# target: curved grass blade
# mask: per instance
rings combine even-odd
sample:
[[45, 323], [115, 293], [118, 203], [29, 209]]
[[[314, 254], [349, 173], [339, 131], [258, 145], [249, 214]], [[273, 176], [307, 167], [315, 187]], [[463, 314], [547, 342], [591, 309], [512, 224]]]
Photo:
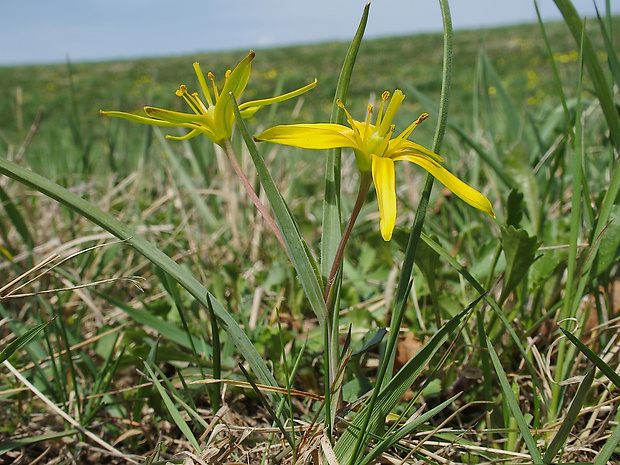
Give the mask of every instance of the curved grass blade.
[[[324, 279], [328, 278], [341, 237], [340, 183], [341, 167], [340, 149], [333, 149], [328, 151], [326, 166], [325, 189], [323, 209], [321, 251], [321, 273]], [[346, 104], [347, 95], [353, 69], [365, 30], [368, 18], [370, 3], [365, 6], [358, 28], [347, 52], [337, 85], [331, 115], [330, 122], [341, 124], [344, 120], [344, 111], [335, 102], [339, 99]]]
[[[267, 367], [264, 361], [247, 336], [232, 316], [226, 310], [192, 274], [174, 261], [154, 245], [140, 236], [129, 227], [85, 200], [50, 180], [0, 157], [0, 172], [16, 181], [35, 189], [53, 199], [70, 208], [125, 242], [136, 251], [143, 255], [154, 265], [162, 269], [190, 293], [204, 308], [208, 308], [210, 298], [215, 313], [220, 321], [222, 327], [248, 362], [262, 384], [277, 386], [277, 382]], [[280, 396], [276, 394], [269, 394], [274, 396], [273, 401], [277, 402]]]
[[[387, 415], [411, 385], [448, 337], [457, 329], [461, 322], [471, 310], [471, 305], [448, 321], [398, 372], [392, 379], [376, 396], [374, 407], [371, 411], [369, 405], [359, 412], [336, 443], [334, 449], [340, 463], [357, 463], [352, 461], [355, 444], [360, 436], [358, 432], [363, 431], [361, 437], [368, 437], [370, 433], [375, 431], [380, 422], [384, 420]], [[367, 444], [368, 440], [362, 443]]]
[[569, 331], [561, 327], [560, 329], [571, 343], [575, 345], [579, 351], [580, 351], [592, 362], [608, 377], [611, 382], [615, 384], [618, 389], [620, 389], [620, 375], [595, 353], [584, 344], [575, 336]]
[[168, 394], [147, 362], [145, 361], [145, 366], [153, 383], [157, 389], [167, 409], [176, 425], [177, 425], [185, 437], [192, 445], [197, 452], [200, 452], [200, 447], [196, 438], [174, 403]]
[[546, 451], [543, 457], [543, 462], [546, 464], [551, 462], [560, 449], [564, 446], [569, 435], [578, 418], [578, 415], [586, 399], [587, 394], [594, 380], [595, 370], [593, 366], [588, 372], [581, 383], [572, 401], [569, 409], [561, 425]]
[[459, 393], [450, 398], [401, 427], [394, 433], [381, 441], [368, 453], [364, 457], [357, 465], [368, 465], [371, 461], [376, 459], [380, 455], [416, 429], [442, 411], [461, 395]]
[[525, 419], [519, 407], [518, 399], [516, 399], [505, 372], [489, 338], [487, 336], [486, 342], [490, 357], [499, 380], [504, 400], [506, 401], [513, 416], [516, 421], [524, 441], [530, 453], [531, 458], [534, 463], [544, 463], [536, 444], [536, 441], [532, 435]]

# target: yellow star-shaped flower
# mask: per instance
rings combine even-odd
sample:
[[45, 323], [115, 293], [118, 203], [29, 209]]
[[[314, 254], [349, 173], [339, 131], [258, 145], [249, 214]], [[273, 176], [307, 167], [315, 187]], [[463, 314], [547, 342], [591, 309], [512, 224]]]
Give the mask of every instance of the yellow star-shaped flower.
[[396, 127], [392, 123], [394, 117], [405, 96], [400, 90], [396, 90], [391, 99], [388, 91], [382, 93], [382, 101], [375, 124], [371, 124], [370, 120], [374, 107], [369, 105], [367, 117], [364, 122], [354, 120], [339, 100], [338, 105], [344, 109], [350, 127], [338, 124], [326, 123], [281, 125], [270, 128], [254, 138], [258, 141], [265, 141], [308, 149], [326, 149], [342, 147], [351, 147], [355, 153], [357, 165], [363, 177], [371, 176], [375, 185], [380, 215], [380, 228], [382, 236], [386, 242], [390, 240], [395, 226], [397, 210], [395, 183], [395, 161], [407, 161], [421, 166], [455, 194], [472, 206], [495, 217], [491, 204], [485, 196], [456, 177], [442, 166], [443, 159], [439, 155], [407, 139], [419, 123], [428, 117], [425, 112], [399, 135], [392, 139]]
[[[207, 83], [205, 77], [198, 63], [193, 64], [206, 104], [200, 97], [198, 93], [190, 93], [185, 85], [181, 85], [176, 95], [183, 98], [192, 110], [192, 114], [147, 106], [143, 108], [147, 116], [143, 116], [119, 111], [100, 111], [102, 115], [119, 117], [146, 124], [168, 127], [181, 127], [191, 129], [186, 135], [178, 137], [174, 136], [167, 136], [173, 139], [187, 139], [203, 134], [216, 144], [221, 145], [232, 137], [232, 131], [234, 120], [232, 105], [229, 94], [239, 98], [248, 83], [251, 71], [251, 62], [255, 56], [254, 52], [250, 51], [246, 58], [237, 65], [234, 70], [226, 72], [224, 87], [218, 91], [213, 74], [208, 72], [207, 76], [211, 83], [211, 91]], [[242, 103], [239, 107], [242, 117], [246, 118], [251, 116], [264, 106], [290, 99], [302, 94], [315, 87], [317, 83], [316, 79], [311, 83], [294, 91], [276, 97]]]

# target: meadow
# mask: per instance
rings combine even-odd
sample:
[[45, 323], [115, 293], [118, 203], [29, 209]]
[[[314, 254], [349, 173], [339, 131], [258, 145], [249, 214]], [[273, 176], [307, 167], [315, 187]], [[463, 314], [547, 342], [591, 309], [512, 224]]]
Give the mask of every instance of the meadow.
[[[140, 113], [145, 105], [187, 112], [187, 104], [174, 93], [181, 84], [200, 89], [191, 63], [196, 61], [223, 86], [225, 73], [248, 55], [248, 50], [124, 61], [0, 67], [0, 463], [184, 463], [278, 463], [364, 465], [368, 463], [620, 463], [620, 281], [619, 64], [618, 57], [620, 17], [588, 18], [583, 36], [579, 19], [567, 14], [564, 22], [386, 38], [366, 40], [351, 30], [352, 43], [330, 43], [257, 50], [242, 102], [279, 95], [318, 80], [317, 87], [296, 98], [265, 107], [236, 126], [230, 148], [259, 200], [268, 205], [282, 232], [285, 251], [235, 175], [228, 151], [203, 136], [177, 142], [164, 136], [186, 134], [186, 129], [150, 126], [100, 115], [100, 109]], [[394, 119], [397, 134], [424, 112], [429, 114], [409, 138], [443, 156], [443, 166], [490, 199], [496, 218], [472, 208], [414, 164], [396, 162], [397, 224], [390, 242], [382, 239], [375, 188], [358, 204], [360, 173], [353, 151], [308, 150], [247, 139], [276, 124], [328, 122], [338, 114], [333, 95], [340, 96], [353, 117], [363, 122], [369, 103], [379, 106], [382, 91], [401, 89], [406, 97]], [[334, 275], [330, 274], [342, 232], [352, 211], [360, 213]]]

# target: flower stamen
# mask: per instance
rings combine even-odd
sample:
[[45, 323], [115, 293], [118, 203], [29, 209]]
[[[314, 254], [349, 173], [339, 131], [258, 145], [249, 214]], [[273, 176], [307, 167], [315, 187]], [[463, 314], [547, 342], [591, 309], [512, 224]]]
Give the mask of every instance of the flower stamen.
[[215, 80], [215, 77], [212, 72], [209, 72], [207, 76], [210, 81], [211, 81], [213, 93], [214, 95], [214, 99], [216, 103], [219, 99], [220, 96], [218, 92]]
[[189, 93], [186, 86], [185, 85], [181, 85], [179, 89], [175, 92], [176, 95], [183, 98], [188, 105], [193, 110], [195, 114], [200, 114], [200, 112], [197, 107], [198, 106], [195, 101], [195, 97], [189, 94]]
[[365, 140], [369, 137], [369, 131], [371, 116], [372, 115], [374, 110], [374, 106], [370, 103], [367, 108], [367, 116], [365, 124], [364, 133], [362, 139]]
[[383, 116], [384, 109], [385, 103], [389, 99], [390, 95], [390, 91], [384, 91], [381, 96], [382, 101], [380, 107], [376, 122], [375, 124], [377, 127], [380, 126]]
[[356, 124], [354, 120], [340, 99], [337, 99], [336, 103], [340, 108], [344, 110], [347, 120], [349, 124], [353, 130], [353, 134], [358, 144], [362, 145], [364, 139], [362, 137]]

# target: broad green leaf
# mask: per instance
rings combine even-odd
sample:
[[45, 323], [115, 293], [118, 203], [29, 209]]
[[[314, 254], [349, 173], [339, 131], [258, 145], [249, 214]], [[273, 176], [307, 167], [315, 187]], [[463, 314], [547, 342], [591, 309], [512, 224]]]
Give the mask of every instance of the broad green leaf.
[[541, 244], [536, 237], [530, 237], [526, 231], [522, 229], [515, 229], [513, 226], [503, 227], [501, 239], [506, 261], [506, 269], [504, 277], [504, 282], [501, 295], [499, 301], [503, 302], [522, 280], [535, 259], [535, 254]]

